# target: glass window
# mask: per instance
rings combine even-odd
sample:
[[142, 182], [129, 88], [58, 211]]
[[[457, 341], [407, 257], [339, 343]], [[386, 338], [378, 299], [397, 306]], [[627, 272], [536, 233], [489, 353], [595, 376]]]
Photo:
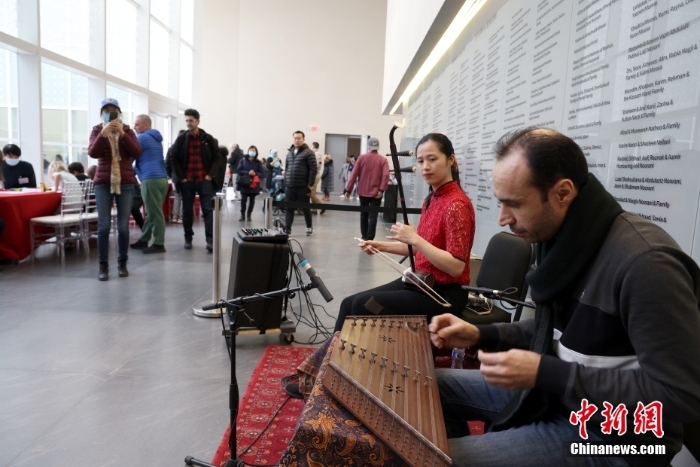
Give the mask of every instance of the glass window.
[[0, 145], [3, 146], [11, 142], [19, 145], [18, 92], [17, 65], [17, 57], [16, 53], [0, 49]]
[[42, 63], [42, 137], [44, 150], [45, 166], [54, 161], [59, 157], [67, 164], [77, 161], [87, 164], [87, 147], [91, 126], [88, 116], [88, 90], [89, 82], [88, 78], [48, 64]]
[[90, 63], [90, 0], [40, 0], [40, 15], [41, 43], [42, 47], [77, 61], [84, 63]]
[[170, 0], [151, 0], [150, 3], [151, 15], [158, 19], [162, 23], [170, 28]]
[[150, 81], [149, 86], [150, 90], [165, 96], [169, 96], [169, 32], [155, 21], [150, 20], [150, 64], [149, 68], [150, 74]]
[[187, 104], [191, 104], [192, 100], [193, 53], [193, 49], [181, 42], [180, 51], [180, 56], [179, 91], [180, 95], [179, 98], [180, 102]]
[[56, 107], [67, 108], [69, 104], [69, 78], [70, 72], [54, 66], [46, 64], [42, 64], [42, 105], [45, 107]]
[[17, 0], [0, 0], [0, 31], [16, 37], [18, 36], [18, 25], [17, 4]]
[[194, 33], [194, 0], [181, 0], [181, 7], [180, 30], [181, 38], [189, 44], [194, 45], [193, 39]]
[[107, 0], [106, 9], [106, 22], [107, 26], [106, 41], [106, 72], [130, 82], [136, 82], [137, 46], [137, 9], [135, 5], [127, 0]]

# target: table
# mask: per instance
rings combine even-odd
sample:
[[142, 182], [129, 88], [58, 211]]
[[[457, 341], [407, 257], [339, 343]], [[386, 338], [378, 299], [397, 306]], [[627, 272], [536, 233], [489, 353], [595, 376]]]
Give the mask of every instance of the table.
[[5, 229], [0, 238], [0, 260], [21, 260], [29, 256], [32, 252], [30, 237], [30, 220], [36, 217], [53, 215], [59, 207], [61, 202], [61, 193], [55, 192], [42, 192], [38, 190], [26, 190], [20, 192], [8, 191], [0, 191], [0, 218], [4, 219], [6, 224]]

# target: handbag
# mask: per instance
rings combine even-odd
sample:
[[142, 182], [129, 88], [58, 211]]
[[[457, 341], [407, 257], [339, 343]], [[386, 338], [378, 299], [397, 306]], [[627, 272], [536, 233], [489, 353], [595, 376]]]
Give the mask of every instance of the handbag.
[[237, 183], [239, 186], [248, 187], [250, 186], [252, 182], [252, 177], [248, 174], [246, 174], [242, 176], [238, 176]]

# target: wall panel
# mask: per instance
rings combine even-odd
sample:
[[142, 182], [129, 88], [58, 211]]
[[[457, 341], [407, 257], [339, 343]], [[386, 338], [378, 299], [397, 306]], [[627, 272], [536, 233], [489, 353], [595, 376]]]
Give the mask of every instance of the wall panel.
[[[492, 235], [503, 229], [497, 225], [499, 205], [492, 192], [493, 148], [499, 137], [508, 131], [531, 125], [551, 127], [575, 139], [584, 151], [590, 169], [625, 208], [659, 224], [697, 261], [700, 257], [698, 202], [700, 191], [700, 161], [697, 138], [700, 109], [700, 51], [700, 0], [545, 0], [531, 2], [496, 0], [486, 4], [445, 57], [403, 108], [408, 123], [401, 140], [404, 147], [413, 146], [422, 135], [430, 131], [445, 132], [454, 143], [465, 191], [469, 194], [477, 211], [477, 235], [474, 252], [481, 255]], [[418, 175], [408, 179], [412, 205], [419, 206], [428, 189]]]

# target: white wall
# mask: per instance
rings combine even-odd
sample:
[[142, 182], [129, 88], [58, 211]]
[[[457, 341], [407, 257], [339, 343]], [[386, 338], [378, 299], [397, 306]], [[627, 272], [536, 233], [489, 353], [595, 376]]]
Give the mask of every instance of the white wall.
[[238, 72], [239, 18], [240, 0], [206, 0], [196, 3], [196, 8], [201, 8], [201, 21], [194, 28], [201, 28], [201, 32], [195, 29], [195, 36], [199, 43], [195, 45], [193, 85], [193, 105], [200, 113], [200, 124], [203, 129], [216, 137], [220, 143], [227, 146], [232, 142], [235, 133]]
[[387, 7], [387, 14], [385, 48], [384, 78], [381, 108], [385, 109], [419, 48], [426, 36], [445, 0], [388, 0]]
[[[272, 147], [281, 152], [292, 143], [292, 131], [301, 130], [307, 134], [306, 142], [319, 141], [322, 151], [326, 133], [347, 134], [367, 134], [379, 137], [383, 149], [388, 149], [388, 135], [393, 119], [381, 115], [386, 9], [386, 0], [356, 0], [349, 2], [338, 0], [204, 0], [203, 22], [212, 28], [202, 32], [202, 69], [201, 98], [197, 104], [202, 116], [202, 127], [213, 134], [223, 144], [238, 143], [245, 149], [253, 143], [266, 156]], [[312, 133], [309, 125], [318, 125], [318, 131]]]

